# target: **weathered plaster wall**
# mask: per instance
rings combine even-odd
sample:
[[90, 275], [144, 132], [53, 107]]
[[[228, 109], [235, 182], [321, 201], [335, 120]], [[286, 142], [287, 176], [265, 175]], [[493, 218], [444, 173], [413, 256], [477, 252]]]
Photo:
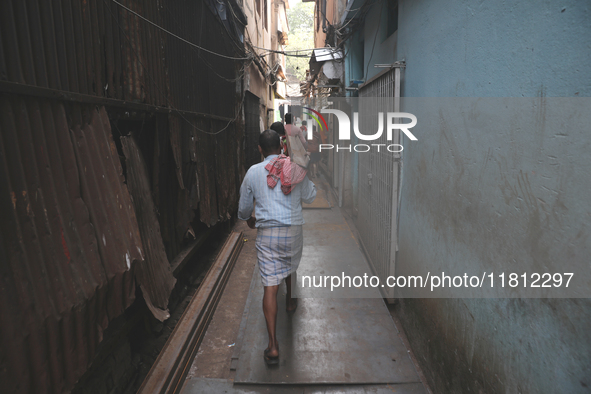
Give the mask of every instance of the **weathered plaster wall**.
[[[260, 5], [259, 12], [257, 12], [257, 0], [245, 0], [243, 9], [247, 18], [246, 35], [246, 40], [255, 47], [262, 48], [272, 48], [272, 37], [271, 33], [274, 21], [277, 15], [276, 13], [272, 12], [272, 1], [266, 1], [267, 13], [267, 26], [265, 26], [263, 16], [265, 1], [260, 0]], [[269, 86], [257, 65], [253, 62], [249, 68], [249, 75], [247, 76], [246, 89], [250, 91], [261, 99], [261, 116], [266, 124], [266, 108], [273, 108], [273, 99], [269, 99]], [[254, 51], [260, 54], [266, 52], [264, 49], [259, 49], [255, 48]]]
[[[454, 266], [460, 260], [467, 260], [479, 271], [518, 258], [532, 263], [547, 262], [552, 266], [574, 261], [588, 261], [591, 180], [589, 154], [591, 133], [585, 128], [575, 135], [560, 135], [560, 131], [543, 125], [556, 119], [556, 114], [545, 107], [544, 96], [578, 97], [591, 95], [591, 3], [584, 0], [479, 2], [464, 0], [436, 1], [400, 0], [397, 58], [406, 60], [403, 97], [540, 97], [539, 122], [519, 131], [500, 129], [495, 137], [474, 130], [460, 136], [450, 122], [468, 120], [469, 113], [445, 114], [436, 127], [420, 128], [419, 142], [405, 144], [404, 171], [401, 193], [399, 262], [426, 264], [436, 259], [444, 266]], [[424, 299], [400, 301], [399, 311], [405, 330], [435, 392], [585, 393], [591, 391], [591, 302], [587, 299]]]

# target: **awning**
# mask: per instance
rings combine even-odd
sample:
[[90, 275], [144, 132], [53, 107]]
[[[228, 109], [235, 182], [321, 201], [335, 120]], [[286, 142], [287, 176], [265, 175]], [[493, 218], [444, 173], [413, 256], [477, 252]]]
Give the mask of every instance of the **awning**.
[[312, 54], [311, 58], [309, 62], [310, 68], [310, 74], [313, 76], [317, 75], [320, 71], [324, 63], [328, 61], [338, 60], [344, 58], [344, 53], [340, 49], [328, 47], [327, 48], [315, 49]]
[[327, 48], [315, 49], [313, 50], [312, 57], [315, 61], [320, 62], [331, 60], [342, 59], [344, 55], [340, 49], [328, 47]]

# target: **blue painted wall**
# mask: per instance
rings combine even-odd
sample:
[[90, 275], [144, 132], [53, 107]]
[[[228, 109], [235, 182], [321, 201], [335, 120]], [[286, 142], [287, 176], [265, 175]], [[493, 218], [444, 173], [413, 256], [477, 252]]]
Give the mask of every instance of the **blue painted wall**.
[[383, 68], [375, 68], [374, 64], [390, 64], [396, 61], [396, 40], [397, 32], [387, 37], [387, 6], [388, 0], [379, 0], [371, 9], [367, 14], [363, 30], [364, 42], [364, 67], [363, 74], [367, 81], [380, 72], [384, 70]]
[[541, 0], [521, 1], [470, 1], [466, 0], [432, 1], [400, 0], [398, 52], [400, 58], [405, 58], [407, 65], [404, 95], [408, 97], [424, 97], [469, 96], [477, 97], [564, 96], [589, 96], [591, 92], [591, 2], [585, 0], [545, 1]]
[[369, 80], [385, 69], [373, 67], [376, 64], [391, 64], [398, 60], [396, 55], [397, 33], [395, 32], [388, 35], [388, 21], [387, 16], [388, 0], [378, 0], [367, 13], [363, 26], [358, 29], [346, 43], [345, 50], [347, 54], [345, 74], [345, 82], [346, 86], [350, 86], [352, 80]]
[[[533, 263], [548, 261], [552, 268], [564, 263], [590, 261], [591, 185], [590, 170], [591, 130], [584, 125], [576, 135], [562, 136], [557, 128], [544, 125], [557, 122], [557, 114], [549, 110], [545, 97], [591, 97], [591, 2], [586, 0], [537, 1], [399, 0], [399, 19], [395, 60], [405, 60], [403, 97], [540, 97], [538, 121], [518, 131], [500, 129], [496, 139], [475, 130], [459, 136], [452, 122], [472, 121], [465, 112], [446, 113], [439, 121], [417, 130], [419, 141], [405, 144], [401, 197], [399, 262], [425, 264], [437, 259], [444, 268], [454, 266], [459, 259], [468, 259], [478, 271], [519, 258]], [[586, 299], [424, 299], [420, 300], [402, 300], [398, 308], [405, 330], [429, 380], [436, 392], [492, 392], [589, 393], [591, 389], [591, 302]], [[387, 53], [377, 52], [372, 63], [387, 62]], [[366, 24], [365, 37], [371, 37], [371, 24]], [[516, 108], [513, 117], [522, 116]]]

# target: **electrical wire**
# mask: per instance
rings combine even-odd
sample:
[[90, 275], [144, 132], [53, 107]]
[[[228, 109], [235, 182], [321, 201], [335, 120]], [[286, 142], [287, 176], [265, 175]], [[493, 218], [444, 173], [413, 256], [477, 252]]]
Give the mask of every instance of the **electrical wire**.
[[[237, 21], [240, 22], [241, 25], [245, 27], [248, 25], [243, 23], [242, 23], [239, 18], [234, 11], [232, 6], [229, 2], [228, 7], [230, 8], [231, 12], [234, 16]], [[223, 3], [218, 0], [215, 0], [219, 3], [221, 4]]]
[[[357, 13], [356, 15], [350, 18], [349, 21], [342, 26], [336, 29], [337, 33], [338, 32], [343, 29], [357, 17]], [[367, 3], [364, 3], [364, 5], [356, 9], [349, 10], [348, 13], [361, 10], [365, 7], [367, 8], [369, 7], [366, 7]], [[372, 1], [370, 4], [369, 9], [375, 2], [375, 1]], [[365, 15], [360, 15], [360, 17], [364, 16]]]
[[[284, 51], [265, 49], [268, 51], [257, 55], [262, 57], [275, 53], [282, 54], [287, 57], [293, 57], [308, 58], [312, 55], [310, 54], [305, 55], [291, 54], [291, 52], [300, 52], [313, 51], [319, 49], [325, 49], [323, 50], [331, 49], [330, 54], [334, 54], [339, 52], [340, 50], [339, 48], [331, 47], [325, 47], [323, 48], [307, 49], [288, 51]], [[261, 48], [253, 46], [254, 47], [258, 49], [264, 49], [266, 48]]]
[[[287, 54], [288, 53], [306, 51], [312, 51], [320, 49], [337, 49], [335, 48], [328, 47], [320, 48], [311, 48], [294, 50], [284, 51], [277, 51], [269, 49], [256, 46], [251, 44], [251, 46], [257, 49], [262, 49], [262, 50], [278, 52], [285, 53]], [[333, 51], [336, 52], [337, 50]]]
[[[245, 63], [242, 68], [239, 72], [239, 76], [235, 78], [227, 78], [219, 74], [214, 66], [211, 65], [205, 58], [201, 56], [201, 52], [192, 47], [190, 48], [196, 51], [199, 58], [215, 75], [224, 80], [228, 82], [236, 82], [244, 77], [246, 70], [252, 62], [252, 58], [248, 64]], [[164, 2], [164, 8], [165, 8], [175, 24], [180, 25], [179, 21], [176, 18], [168, 6]], [[203, 2], [202, 7], [201, 13], [202, 19], [201, 18], [200, 28], [204, 25], [203, 24], [203, 15], [204, 17]], [[203, 31], [200, 29], [200, 38]], [[236, 45], [235, 41], [232, 38], [232, 42]], [[219, 0], [215, 0], [222, 4]], [[244, 50], [244, 46], [240, 49]], [[229, 35], [232, 33], [228, 33]]]
[[[237, 42], [233, 37], [233, 33], [228, 30], [227, 26], [223, 23], [222, 24], [228, 33], [228, 35], [233, 44], [241, 51], [244, 50], [244, 43], [240, 42]], [[229, 8], [231, 12], [234, 16], [235, 20], [239, 20], [238, 16], [235, 13], [232, 8], [231, 4], [228, 2], [227, 4], [222, 1], [218, 0], [215, 0], [217, 3], [223, 6], [227, 9]], [[230, 24], [230, 20], [228, 19], [227, 18], [228, 24]], [[241, 23], [243, 22], [240, 22], [243, 26], [247, 26]], [[202, 2], [202, 7], [204, 3], [205, 2]], [[169, 8], [166, 5], [167, 9]], [[216, 11], [217, 13], [217, 8]]]
[[221, 57], [233, 60], [247, 60], [251, 57], [233, 57], [221, 54], [199, 46], [175, 34], [153, 22], [142, 16], [136, 12], [115, 0], [110, 0], [114, 3], [143, 20], [157, 28], [174, 37], [196, 48], [212, 54]]
[[[234, 119], [229, 120], [225, 127], [215, 132], [211, 132], [203, 130], [196, 126], [184, 116], [180, 110], [179, 110], [171, 103], [166, 94], [161, 91], [156, 82], [152, 77], [148, 71], [148, 70], [141, 61], [141, 59], [139, 55], [133, 46], [130, 39], [116, 17], [110, 9], [109, 10], [113, 19], [118, 26], [121, 32], [126, 39], [129, 45], [137, 59], [139, 64], [140, 64], [148, 76], [158, 92], [160, 94], [164, 97], [167, 103], [169, 108], [174, 111], [185, 121], [192, 127], [197, 130], [205, 134], [216, 135], [224, 131], [233, 123], [237, 120], [240, 115], [243, 105], [243, 100], [240, 100], [240, 105], [236, 115]], [[106, 5], [107, 0], [103, 0]]]
[[[217, 76], [229, 82], [235, 82], [243, 78], [246, 72], [247, 68], [251, 65], [254, 60], [253, 55], [248, 53], [248, 57], [234, 57], [221, 54], [202, 47], [183, 38], [162, 27], [139, 14], [116, 0], [110, 0], [127, 11], [141, 19], [160, 30], [185, 43], [199, 50], [209, 53], [213, 55], [232, 60], [252, 60], [249, 63], [244, 65], [240, 72], [240, 76], [233, 79], [226, 78], [218, 74], [215, 70], [204, 58], [200, 58]], [[252, 47], [266, 51], [262, 54], [257, 54], [260, 58], [273, 53], [277, 53], [292, 57], [309, 57], [309, 55], [290, 54], [308, 51], [312, 51], [316, 49], [326, 49], [322, 48], [305, 49], [289, 51], [281, 51], [258, 47], [250, 44]], [[191, 124], [195, 129], [208, 134], [216, 134], [224, 130], [239, 117], [237, 116], [234, 120], [230, 121], [222, 130], [212, 133], [202, 130]], [[183, 119], [190, 123], [182, 114], [179, 110], [174, 107], [169, 101], [165, 94], [164, 96], [167, 101], [171, 109], [175, 110]], [[146, 67], [142, 64], [138, 54], [134, 52], [138, 61], [147, 72]], [[125, 36], [129, 40], [123, 29], [119, 24], [116, 18], [114, 18]], [[230, 5], [230, 12], [237, 18], [235, 13]], [[155, 87], [162, 93], [156, 84], [154, 80], [152, 80]], [[219, 0], [215, 0], [222, 4]], [[168, 10], [171, 15], [173, 14]], [[130, 46], [133, 48], [130, 42]]]

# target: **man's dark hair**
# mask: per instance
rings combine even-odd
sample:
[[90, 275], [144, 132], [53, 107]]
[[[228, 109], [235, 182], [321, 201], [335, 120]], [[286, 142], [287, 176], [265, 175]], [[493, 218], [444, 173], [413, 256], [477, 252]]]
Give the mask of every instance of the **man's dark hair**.
[[285, 116], [285, 123], [288, 124], [292, 124], [292, 114], [290, 113], [286, 113]]
[[273, 130], [269, 130], [269, 129], [262, 132], [259, 137], [259, 145], [263, 151], [263, 155], [267, 156], [268, 155], [273, 153], [279, 151], [281, 147], [279, 134]]
[[307, 126], [307, 120], [302, 120], [302, 125]]
[[274, 122], [270, 127], [270, 129], [276, 132], [281, 136], [285, 136], [285, 130], [284, 126], [282, 122]]

